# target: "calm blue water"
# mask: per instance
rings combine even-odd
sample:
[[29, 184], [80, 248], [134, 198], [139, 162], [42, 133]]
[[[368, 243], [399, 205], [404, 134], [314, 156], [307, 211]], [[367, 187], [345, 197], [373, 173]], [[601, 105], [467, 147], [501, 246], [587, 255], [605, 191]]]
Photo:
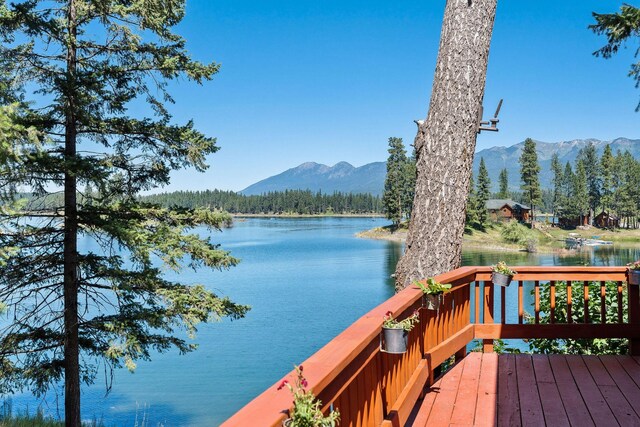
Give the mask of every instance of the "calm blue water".
[[[283, 219], [254, 218], [235, 222], [234, 227], [213, 235], [213, 239], [243, 261], [230, 271], [184, 271], [179, 278], [186, 283], [202, 283], [237, 302], [252, 305], [246, 319], [203, 325], [196, 340], [200, 346], [196, 352], [181, 356], [174, 352], [154, 356], [153, 362], [140, 362], [134, 374], [122, 370], [115, 372], [113, 391], [105, 397], [104, 375], [83, 391], [83, 415], [85, 419], [102, 418], [107, 426], [131, 426], [145, 422], [145, 426], [214, 426], [219, 424], [291, 369], [312, 354], [367, 311], [394, 294], [391, 277], [403, 248], [398, 243], [354, 238], [356, 232], [386, 224], [386, 220], [366, 218], [329, 218]], [[540, 255], [468, 251], [463, 254], [463, 265], [488, 265], [503, 260], [512, 265], [618, 265], [640, 258], [640, 250], [619, 248], [614, 246], [582, 252], [573, 256]], [[34, 408], [39, 402], [32, 397], [14, 397], [14, 409]], [[43, 404], [48, 412], [56, 415], [57, 399], [53, 391]]]

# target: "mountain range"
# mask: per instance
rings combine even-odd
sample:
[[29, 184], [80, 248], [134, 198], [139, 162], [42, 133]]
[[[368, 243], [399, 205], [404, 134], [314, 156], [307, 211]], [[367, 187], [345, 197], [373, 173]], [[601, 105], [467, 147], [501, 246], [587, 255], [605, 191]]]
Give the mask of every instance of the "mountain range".
[[[240, 192], [246, 195], [256, 195], [274, 191], [283, 191], [287, 189], [295, 189], [310, 190], [314, 192], [332, 193], [337, 191], [347, 193], [370, 193], [376, 195], [382, 195], [386, 171], [386, 162], [375, 162], [356, 167], [344, 161], [331, 166], [310, 162], [305, 163], [253, 184]], [[610, 145], [613, 152], [628, 150], [636, 159], [640, 159], [640, 139], [630, 139], [621, 137], [610, 141], [603, 141], [595, 139], [579, 139], [552, 143], [536, 141], [536, 148], [541, 169], [540, 178], [542, 188], [550, 188], [552, 179], [550, 165], [553, 154], [557, 152], [562, 165], [569, 161], [573, 165], [580, 150], [590, 143], [595, 145], [598, 155], [602, 155], [605, 146]], [[474, 176], [477, 176], [480, 161], [483, 157], [492, 183], [492, 191], [498, 191], [498, 175], [503, 168], [507, 168], [510, 189], [518, 190], [520, 185], [519, 158], [522, 152], [524, 141], [508, 147], [493, 147], [476, 152], [473, 165]]]

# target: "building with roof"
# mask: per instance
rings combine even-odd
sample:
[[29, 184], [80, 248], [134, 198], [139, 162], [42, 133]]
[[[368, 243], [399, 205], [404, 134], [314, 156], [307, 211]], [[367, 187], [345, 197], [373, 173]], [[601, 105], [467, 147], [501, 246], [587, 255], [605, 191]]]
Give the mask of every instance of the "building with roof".
[[520, 222], [527, 222], [530, 220], [531, 212], [531, 208], [525, 205], [509, 199], [489, 199], [485, 205], [491, 219], [495, 221], [501, 221], [514, 219]]

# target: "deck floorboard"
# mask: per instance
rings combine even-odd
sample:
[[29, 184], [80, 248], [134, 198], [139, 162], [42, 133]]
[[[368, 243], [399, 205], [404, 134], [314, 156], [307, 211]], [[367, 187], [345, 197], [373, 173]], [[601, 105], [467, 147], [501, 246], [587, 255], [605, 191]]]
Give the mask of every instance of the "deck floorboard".
[[599, 425], [612, 426], [640, 426], [640, 365], [640, 358], [625, 356], [592, 356], [485, 354], [472, 352], [432, 385], [416, 408], [416, 415], [408, 426], [540, 426], [544, 425], [585, 427]]

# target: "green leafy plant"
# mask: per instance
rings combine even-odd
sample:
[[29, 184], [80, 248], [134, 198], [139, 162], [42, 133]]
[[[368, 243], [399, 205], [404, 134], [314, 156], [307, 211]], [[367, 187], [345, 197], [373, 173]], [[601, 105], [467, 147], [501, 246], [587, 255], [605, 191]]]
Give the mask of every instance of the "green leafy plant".
[[295, 366], [297, 376], [294, 386], [286, 378], [278, 387], [278, 391], [286, 387], [290, 390], [293, 395], [293, 411], [290, 418], [284, 423], [288, 427], [335, 427], [339, 422], [340, 412], [335, 410], [325, 417], [321, 410], [321, 406], [322, 402], [309, 390], [307, 390], [308, 383], [303, 374], [303, 365]]
[[634, 261], [636, 262], [626, 264], [629, 270], [640, 270], [640, 260]]
[[[528, 343], [531, 351], [535, 353], [554, 354], [560, 353], [567, 354], [628, 354], [628, 339], [596, 339], [529, 339]], [[568, 323], [567, 290], [567, 282], [561, 281], [555, 284], [556, 306], [554, 312], [554, 320], [556, 324]], [[605, 285], [606, 324], [618, 323], [618, 307], [617, 294], [618, 284], [614, 281], [607, 281]], [[600, 282], [588, 282], [589, 302], [588, 307], [590, 323], [600, 323], [601, 319], [600, 304]], [[571, 315], [573, 323], [584, 323], [584, 298], [578, 296], [583, 294], [583, 287], [581, 283], [573, 285]], [[540, 299], [540, 324], [551, 324], [550, 287], [541, 285], [539, 289]], [[627, 319], [627, 295], [626, 288], [623, 288], [622, 299], [623, 319]], [[527, 321], [531, 322], [533, 318], [529, 317]], [[531, 294], [536, 294], [534, 289]]]
[[507, 265], [504, 261], [501, 261], [496, 264], [491, 266], [491, 271], [497, 273], [503, 274], [509, 276], [514, 276], [517, 272], [509, 267]]
[[447, 292], [451, 289], [452, 285], [450, 284], [443, 284], [437, 281], [433, 278], [428, 278], [426, 282], [426, 287], [422, 282], [414, 281], [414, 284], [422, 290], [424, 294], [431, 295], [439, 295], [443, 294]]
[[394, 318], [391, 311], [388, 311], [383, 318], [383, 327], [391, 329], [402, 329], [406, 331], [412, 330], [416, 323], [419, 323], [419, 314], [416, 309], [412, 315], [400, 321]]

